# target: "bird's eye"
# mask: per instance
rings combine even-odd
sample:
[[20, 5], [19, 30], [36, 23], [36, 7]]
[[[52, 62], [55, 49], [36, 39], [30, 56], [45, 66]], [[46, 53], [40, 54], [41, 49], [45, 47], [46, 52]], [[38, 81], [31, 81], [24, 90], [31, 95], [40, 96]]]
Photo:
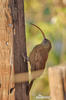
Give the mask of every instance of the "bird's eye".
[[44, 39], [44, 43], [47, 43], [49, 41], [46, 39]]

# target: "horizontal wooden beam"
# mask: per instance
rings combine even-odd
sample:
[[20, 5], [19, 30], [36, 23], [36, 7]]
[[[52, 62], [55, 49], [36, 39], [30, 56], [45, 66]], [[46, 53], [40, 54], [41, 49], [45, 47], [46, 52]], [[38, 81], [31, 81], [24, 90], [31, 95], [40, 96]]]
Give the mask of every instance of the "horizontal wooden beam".
[[[27, 72], [23, 72], [25, 73], [19, 73], [14, 75], [14, 82], [17, 83], [25, 82], [29, 81], [29, 73]], [[43, 72], [43, 70], [39, 70], [37, 71], [33, 71], [31, 74], [32, 80], [35, 79], [40, 76]]]

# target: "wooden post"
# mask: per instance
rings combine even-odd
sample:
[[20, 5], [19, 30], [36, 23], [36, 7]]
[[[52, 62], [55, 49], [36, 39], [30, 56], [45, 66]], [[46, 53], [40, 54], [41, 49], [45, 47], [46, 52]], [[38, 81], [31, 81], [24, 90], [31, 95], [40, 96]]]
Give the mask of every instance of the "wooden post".
[[[12, 11], [13, 20], [14, 28], [14, 40], [13, 45], [14, 43], [14, 60], [15, 74], [26, 72], [28, 71], [28, 69], [27, 62], [24, 62], [23, 55], [22, 57], [23, 53], [26, 57], [26, 41], [25, 32], [25, 28], [24, 13], [24, 0], [12, 0], [10, 3], [10, 4]], [[29, 95], [26, 94], [26, 88], [28, 84], [28, 82], [23, 82], [25, 83], [15, 83], [15, 100], [28, 100], [29, 99]]]
[[49, 68], [49, 80], [50, 90], [51, 100], [66, 100], [66, 67], [62, 66], [57, 66], [59, 67], [53, 67]]
[[[13, 33], [12, 20], [10, 8], [8, 7], [9, 3], [9, 0], [0, 0], [0, 100], [10, 100], [9, 97], [9, 93], [11, 81], [10, 82], [11, 77], [11, 73], [10, 75], [11, 69], [13, 66], [11, 66], [11, 59], [12, 45], [12, 37]], [[13, 100], [13, 98], [11, 99]]]

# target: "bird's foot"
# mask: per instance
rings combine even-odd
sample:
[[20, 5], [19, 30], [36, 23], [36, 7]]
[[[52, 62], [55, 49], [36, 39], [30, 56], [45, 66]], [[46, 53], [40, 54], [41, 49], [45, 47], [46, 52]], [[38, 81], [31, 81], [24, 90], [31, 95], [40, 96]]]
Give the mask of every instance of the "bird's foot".
[[29, 57], [27, 56], [24, 55], [26, 54], [22, 54], [22, 56], [24, 60], [24, 62], [28, 61], [27, 62], [29, 61]]

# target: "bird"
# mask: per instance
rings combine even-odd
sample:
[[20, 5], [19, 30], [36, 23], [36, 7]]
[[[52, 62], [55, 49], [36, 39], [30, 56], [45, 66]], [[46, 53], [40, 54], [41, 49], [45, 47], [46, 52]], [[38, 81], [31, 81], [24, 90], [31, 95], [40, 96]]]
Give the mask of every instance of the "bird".
[[[52, 47], [50, 40], [47, 39], [44, 33], [41, 29], [42, 28], [40, 28], [36, 25], [31, 23], [31, 25], [32, 25], [40, 30], [42, 35], [43, 35], [43, 39], [41, 43], [35, 46], [30, 53], [29, 57], [27, 57], [27, 58], [23, 56], [25, 60], [26, 58], [27, 60], [28, 62], [29, 60], [31, 67], [31, 71], [40, 70], [41, 69], [45, 69], [45, 67], [48, 57], [48, 55]], [[27, 89], [27, 93], [28, 95], [30, 91], [34, 80], [32, 80], [29, 85]]]

